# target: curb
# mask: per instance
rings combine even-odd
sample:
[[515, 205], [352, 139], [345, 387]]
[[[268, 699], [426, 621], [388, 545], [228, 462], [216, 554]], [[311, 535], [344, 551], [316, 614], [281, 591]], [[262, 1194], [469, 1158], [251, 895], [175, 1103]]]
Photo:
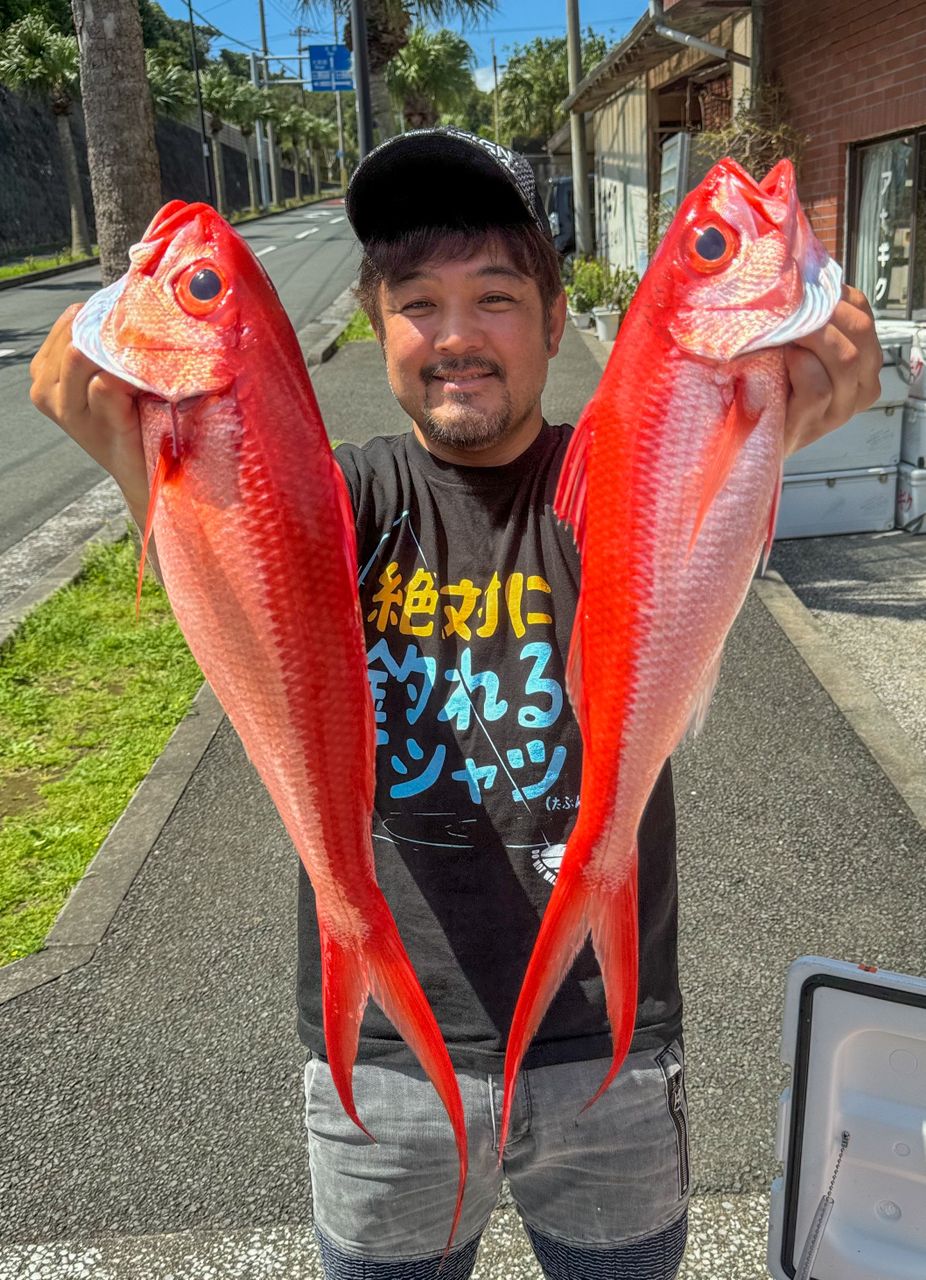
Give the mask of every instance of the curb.
[[353, 281], [329, 306], [316, 321], [311, 322], [298, 332], [297, 336], [307, 366], [311, 368], [327, 361], [334, 353], [337, 348], [337, 341], [346, 328], [357, 308], [357, 302], [353, 292], [357, 282]]
[[808, 609], [775, 570], [769, 570], [764, 578], [753, 579], [752, 588], [774, 620], [911, 811], [922, 828], [926, 831], [926, 764], [922, 753], [890, 711], [838, 651]]
[[30, 273], [26, 273], [0, 281], [0, 291], [14, 288], [23, 285], [66, 274], [99, 264], [101, 258], [97, 257], [82, 259], [81, 261]]
[[210, 687], [203, 683], [187, 715], [182, 720], [68, 898], [40, 951], [0, 968], [0, 1006], [90, 961], [200, 762], [225, 714]]
[[94, 543], [112, 544], [123, 538], [132, 526], [127, 514], [114, 517], [86, 538], [69, 554], [0, 612], [0, 647], [10, 640], [31, 611], [48, 600], [56, 591], [72, 583], [81, 571], [85, 552]]

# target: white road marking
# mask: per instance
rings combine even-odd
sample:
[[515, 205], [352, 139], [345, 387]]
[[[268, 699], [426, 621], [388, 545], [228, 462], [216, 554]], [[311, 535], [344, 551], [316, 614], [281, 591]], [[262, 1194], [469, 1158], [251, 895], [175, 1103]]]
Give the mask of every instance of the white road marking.
[[320, 229], [317, 227], [313, 227], [296, 235], [295, 239], [298, 241], [303, 239], [312, 234], [316, 233]]
[[331, 224], [339, 223], [345, 220], [345, 215], [340, 215], [342, 216], [335, 217], [331, 219]]
[[270, 245], [257, 252], [255, 256], [259, 257], [263, 256], [272, 252], [278, 247], [274, 245]]
[[9, 356], [16, 354], [15, 349], [0, 349], [0, 357], [4, 357]]

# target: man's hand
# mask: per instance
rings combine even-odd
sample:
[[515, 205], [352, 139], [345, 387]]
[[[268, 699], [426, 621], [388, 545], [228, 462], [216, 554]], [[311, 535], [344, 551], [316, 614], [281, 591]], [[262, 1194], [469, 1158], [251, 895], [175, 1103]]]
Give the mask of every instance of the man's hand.
[[792, 453], [847, 422], [851, 417], [871, 406], [880, 394], [881, 349], [875, 332], [873, 316], [867, 298], [858, 290], [844, 284], [841, 299], [825, 328], [784, 347], [786, 364], [791, 385], [785, 424], [785, 453]]
[[148, 499], [148, 484], [136, 398], [138, 393], [131, 385], [102, 370], [75, 348], [71, 341], [71, 328], [80, 303], [68, 308], [58, 319], [31, 363], [30, 372], [33, 382], [30, 394], [33, 404], [60, 427], [112, 475], [123, 492], [134, 517], [143, 521]]

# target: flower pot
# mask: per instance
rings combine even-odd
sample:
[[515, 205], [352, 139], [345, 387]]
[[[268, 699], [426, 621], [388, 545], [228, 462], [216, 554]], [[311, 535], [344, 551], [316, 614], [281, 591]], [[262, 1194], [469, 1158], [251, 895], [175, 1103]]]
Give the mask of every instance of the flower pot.
[[578, 312], [569, 307], [568, 311], [570, 317], [577, 328], [584, 329], [592, 327], [593, 321], [593, 317], [591, 312]]
[[593, 308], [592, 315], [593, 315], [598, 338], [603, 342], [613, 342], [617, 334], [621, 319], [621, 311], [605, 308]]

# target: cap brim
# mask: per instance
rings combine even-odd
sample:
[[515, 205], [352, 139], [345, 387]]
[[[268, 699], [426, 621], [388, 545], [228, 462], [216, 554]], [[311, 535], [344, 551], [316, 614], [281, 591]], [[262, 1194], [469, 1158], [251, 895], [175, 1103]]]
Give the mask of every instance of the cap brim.
[[537, 213], [531, 213], [512, 180], [503, 172], [498, 162], [477, 145], [452, 134], [423, 132], [397, 136], [371, 152], [354, 173], [346, 198], [346, 212], [361, 244], [373, 238], [391, 239], [413, 228], [435, 226], [453, 228], [476, 228], [537, 222]]

